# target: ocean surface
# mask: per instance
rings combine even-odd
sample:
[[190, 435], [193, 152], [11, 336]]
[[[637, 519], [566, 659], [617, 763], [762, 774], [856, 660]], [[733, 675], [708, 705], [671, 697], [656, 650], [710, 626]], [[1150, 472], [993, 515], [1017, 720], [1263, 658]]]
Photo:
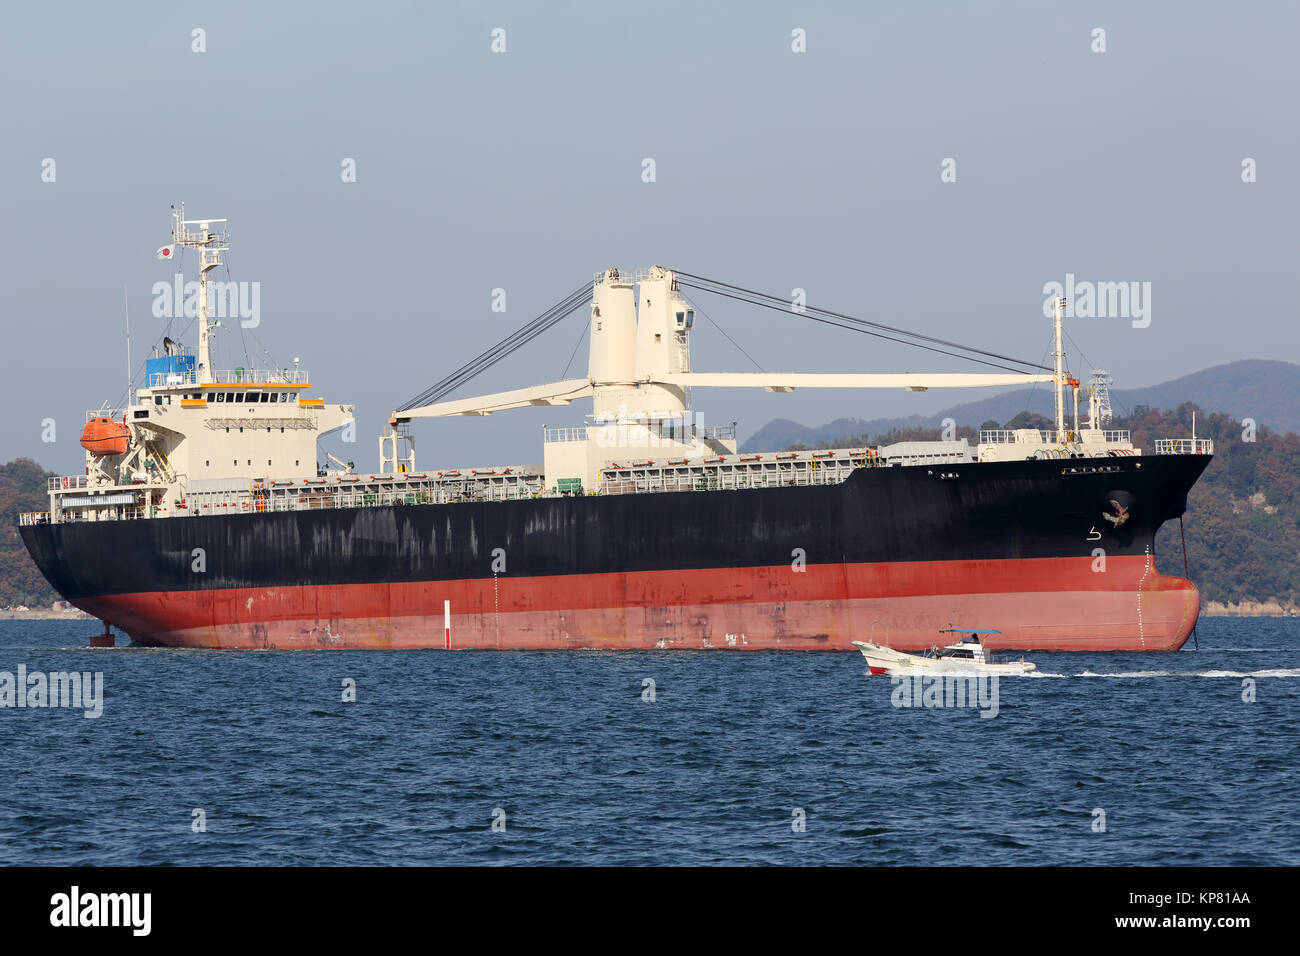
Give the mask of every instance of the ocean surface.
[[[1030, 654], [1041, 674], [998, 681], [996, 717], [991, 706], [900, 706], [902, 691], [887, 677], [870, 677], [857, 652], [239, 652], [85, 648], [96, 622], [0, 622], [0, 672], [103, 672], [102, 716], [87, 719], [82, 708], [0, 708], [0, 863], [33, 865], [216, 864], [757, 864], [1240, 865], [1300, 863], [1300, 619], [1201, 619], [1198, 650], [1167, 654]], [[355, 681], [355, 701], [344, 701], [346, 681]]]

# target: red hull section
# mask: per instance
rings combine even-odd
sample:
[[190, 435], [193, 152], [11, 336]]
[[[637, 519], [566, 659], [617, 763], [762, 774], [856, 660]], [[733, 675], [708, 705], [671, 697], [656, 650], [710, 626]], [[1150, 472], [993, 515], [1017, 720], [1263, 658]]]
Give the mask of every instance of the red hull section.
[[1002, 631], [988, 646], [1016, 650], [1176, 650], [1186, 641], [1199, 613], [1199, 595], [1191, 581], [1157, 573], [1150, 556], [1110, 557], [1105, 572], [1094, 572], [1092, 557], [809, 566], [799, 573], [789, 566], [394, 583], [115, 594], [77, 599], [76, 605], [129, 633], [137, 643], [203, 648], [444, 648], [444, 601], [450, 601], [452, 649], [852, 649], [851, 640], [877, 639], [905, 651], [929, 648], [945, 626], [992, 627]]

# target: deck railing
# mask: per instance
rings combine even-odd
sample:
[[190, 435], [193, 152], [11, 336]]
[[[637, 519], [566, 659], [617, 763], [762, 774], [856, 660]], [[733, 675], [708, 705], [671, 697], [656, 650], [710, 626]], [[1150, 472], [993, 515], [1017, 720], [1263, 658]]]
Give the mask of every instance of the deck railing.
[[984, 430], [979, 433], [979, 444], [1003, 444], [1030, 443], [1053, 444], [1057, 440], [1053, 431], [1025, 429], [1017, 430], [1003, 429], [1001, 430]]
[[[210, 373], [206, 383], [221, 384], [292, 384], [307, 385], [310, 381], [310, 374], [304, 369], [273, 369], [237, 368], [232, 370], [215, 370]], [[151, 388], [163, 386], [190, 385], [200, 384], [197, 373], [192, 371], [170, 371], [153, 373], [146, 378], [145, 386]]]
[[1154, 442], [1155, 454], [1178, 454], [1182, 455], [1195, 454], [1214, 454], [1214, 448], [1213, 441], [1209, 439], [1159, 439]]
[[1131, 432], [1125, 429], [1109, 430], [1094, 430], [1083, 428], [1080, 432], [1080, 438], [1085, 442], [1094, 442], [1099, 441], [1109, 445], [1131, 443]]

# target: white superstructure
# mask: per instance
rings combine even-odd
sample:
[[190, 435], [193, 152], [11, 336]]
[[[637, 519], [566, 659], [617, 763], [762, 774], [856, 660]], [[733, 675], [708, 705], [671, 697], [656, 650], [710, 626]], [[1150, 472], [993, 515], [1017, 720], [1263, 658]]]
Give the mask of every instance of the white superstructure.
[[185, 220], [183, 207], [173, 210], [173, 247], [198, 250], [198, 354], [166, 338], [160, 353], [146, 361], [143, 386], [133, 391], [125, 408], [90, 411], [82, 443], [87, 448], [85, 475], [53, 480], [50, 520], [90, 520], [124, 517], [157, 517], [190, 513], [189, 497], [219, 491], [255, 494], [275, 479], [306, 479], [318, 476], [317, 439], [353, 421], [353, 408], [314, 397], [308, 373], [295, 362], [292, 367], [214, 369], [208, 278], [228, 248], [228, 236], [214, 227], [225, 219]]

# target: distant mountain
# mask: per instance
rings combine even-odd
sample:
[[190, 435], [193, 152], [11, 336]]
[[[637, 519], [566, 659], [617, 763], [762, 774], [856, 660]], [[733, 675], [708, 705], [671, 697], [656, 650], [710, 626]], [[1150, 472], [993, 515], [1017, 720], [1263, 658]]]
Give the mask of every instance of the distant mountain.
[[896, 430], [935, 427], [944, 416], [932, 417], [913, 415], [902, 418], [865, 420], [853, 418], [841, 418], [815, 428], [803, 425], [787, 419], [773, 419], [740, 446], [739, 451], [748, 453], [781, 450], [798, 443], [812, 447], [820, 441], [834, 441], [850, 435], [882, 435]]
[[[1248, 417], [1280, 432], [1300, 432], [1300, 365], [1276, 360], [1250, 359], [1219, 365], [1157, 385], [1134, 389], [1112, 389], [1112, 406], [1117, 417], [1142, 406], [1170, 410], [1185, 402], [1220, 411], [1237, 419]], [[963, 403], [930, 416], [914, 415], [900, 418], [867, 420], [844, 418], [813, 428], [783, 418], [771, 421], [743, 443], [741, 452], [775, 451], [799, 442], [810, 446], [852, 435], [875, 435], [897, 430], [939, 426], [945, 417], [954, 419], [957, 424], [976, 428], [990, 420], [1004, 424], [1024, 410], [1052, 417], [1055, 408], [1050, 386], [1042, 385]], [[1081, 392], [1081, 417], [1087, 413]]]

